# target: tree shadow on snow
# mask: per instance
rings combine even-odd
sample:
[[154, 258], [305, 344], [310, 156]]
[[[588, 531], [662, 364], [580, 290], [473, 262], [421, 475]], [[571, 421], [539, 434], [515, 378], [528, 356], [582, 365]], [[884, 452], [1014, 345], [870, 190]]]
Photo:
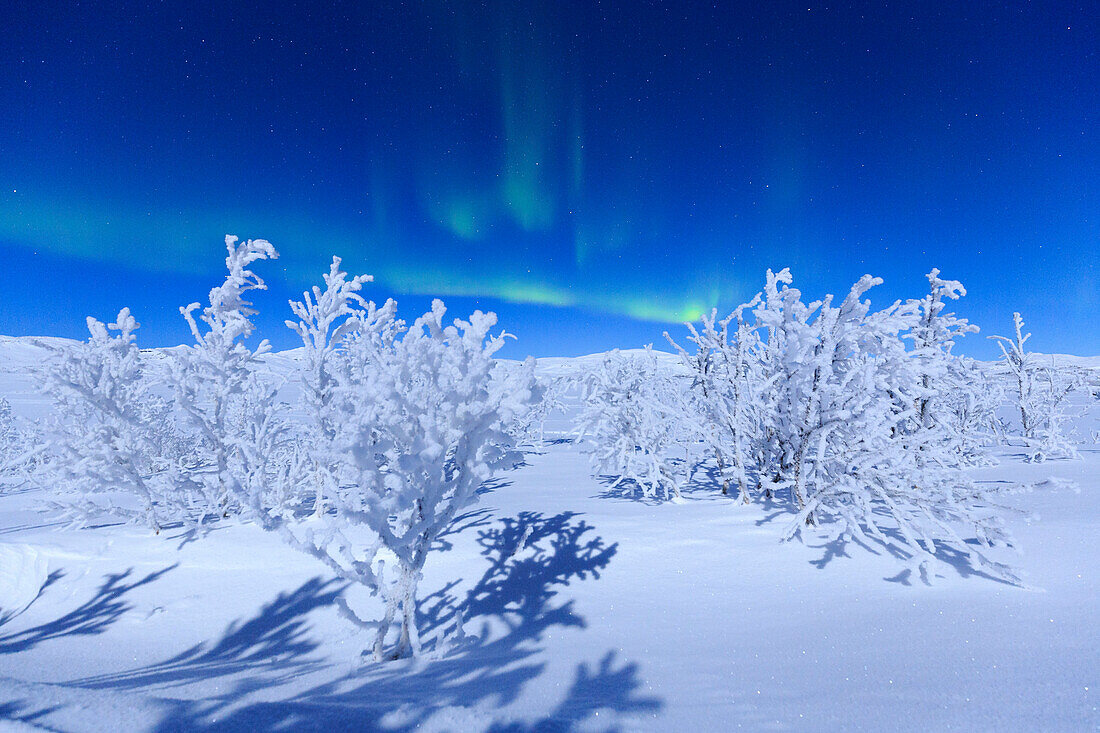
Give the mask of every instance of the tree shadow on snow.
[[[149, 584], [177, 566], [173, 565], [130, 581], [133, 569], [107, 576], [94, 595], [75, 609], [52, 621], [21, 631], [0, 635], [0, 654], [4, 654], [25, 651], [47, 641], [73, 636], [99, 635], [117, 621], [133, 607], [124, 599], [125, 595], [136, 588]], [[42, 590], [62, 575], [56, 571], [49, 576]]]
[[488, 509], [482, 508], [467, 511], [455, 517], [447, 528], [446, 528], [436, 536], [431, 548], [433, 552], [446, 552], [453, 549], [453, 544], [449, 538], [456, 536], [465, 531], [487, 526], [491, 524], [491, 515]]
[[67, 526], [71, 524], [69, 521], [63, 520], [48, 521], [44, 520], [36, 522], [29, 522], [10, 526], [0, 529], [0, 535], [15, 534], [26, 531], [30, 531], [42, 529], [54, 529]]
[[[587, 624], [576, 612], [573, 601], [559, 601], [559, 592], [573, 582], [599, 576], [617, 551], [617, 545], [608, 545], [571, 511], [549, 517], [529, 511], [487, 527], [484, 516], [474, 512], [462, 526], [477, 529], [477, 541], [490, 567], [460, 599], [454, 582], [422, 599], [420, 621], [425, 654], [418, 660], [365, 664], [359, 669], [276, 702], [239, 703], [242, 697], [266, 683], [254, 673], [260, 654], [250, 655], [233, 669], [248, 672], [249, 679], [236, 679], [233, 687], [215, 699], [179, 701], [157, 730], [378, 730], [411, 731], [426, 724], [436, 714], [446, 715], [446, 729], [494, 730], [503, 733], [568, 730], [601, 709], [633, 714], [655, 713], [662, 706], [658, 699], [640, 696], [637, 664], [617, 661], [611, 652], [593, 666], [579, 664], [565, 697], [542, 719], [528, 722], [501, 721], [493, 710], [518, 700], [526, 684], [543, 674], [547, 663], [538, 660], [545, 634], [557, 628], [584, 628]], [[106, 685], [127, 684], [181, 666], [172, 660], [149, 670], [98, 681]], [[286, 665], [302, 654], [301, 649], [288, 644]], [[463, 635], [462, 624], [478, 628], [477, 634]], [[362, 644], [369, 644], [369, 634], [362, 635]], [[230, 643], [228, 649], [244, 648]]]
[[599, 499], [627, 501], [652, 506], [660, 505], [669, 501], [662, 496], [647, 496], [642, 486], [633, 479], [626, 479], [613, 475], [600, 474], [593, 477], [605, 488], [594, 496]]
[[494, 478], [483, 482], [475, 492], [478, 496], [482, 496], [512, 485], [511, 481], [506, 480], [499, 478]]
[[[5, 610], [3, 606], [0, 606], [0, 627], [1, 627], [19, 615], [40, 598], [45, 591], [64, 576], [64, 572], [60, 570], [55, 570], [48, 573], [48, 574], [31, 603], [25, 605], [21, 608], [13, 610]], [[0, 635], [0, 639], [6, 638]], [[4, 602], [1, 598], [0, 602]]]
[[61, 708], [58, 706], [44, 707], [33, 709], [22, 701], [10, 700], [6, 702], [0, 702], [0, 721], [7, 721], [13, 723], [22, 723], [28, 731], [45, 730], [51, 730], [46, 727], [38, 727], [40, 721]]
[[[888, 556], [901, 563], [912, 565], [916, 555], [905, 546], [905, 538], [899, 528], [886, 526], [885, 521], [889, 521], [889, 514], [883, 509], [877, 509], [875, 513], [880, 515], [884, 521], [879, 524], [880, 531], [885, 539], [867, 535], [863, 537], [853, 535], [830, 538], [814, 535], [812, 531], [803, 538], [803, 544], [808, 548], [821, 550], [821, 556], [809, 563], [822, 571], [835, 560], [842, 558], [852, 559], [848, 552], [849, 546], [855, 546], [866, 552], [878, 556]], [[972, 565], [968, 555], [960, 549], [936, 542], [933, 558], [938, 562], [929, 571], [935, 573], [936, 566], [949, 567], [961, 578], [979, 578], [1015, 587], [1019, 585]], [[919, 577], [922, 585], [932, 585], [932, 580], [921, 573], [915, 574], [912, 567], [905, 567], [893, 576], [886, 576], [884, 580], [906, 586], [913, 585], [914, 576]], [[975, 539], [965, 541], [978, 547], [980, 543]]]
[[[915, 556], [906, 546], [904, 535], [897, 526], [889, 526], [893, 520], [886, 508], [874, 509], [882, 538], [876, 537], [868, 533], [863, 536], [851, 534], [834, 537], [827, 537], [823, 528], [801, 526], [797, 535], [804, 546], [822, 552], [819, 557], [808, 562], [817, 569], [824, 570], [838, 559], [854, 559], [848, 550], [853, 546], [872, 555], [890, 557], [902, 564], [912, 565]], [[949, 566], [962, 578], [976, 577], [1015, 587], [1019, 584], [972, 566], [966, 553], [938, 542], [933, 556], [940, 566]], [[798, 514], [794, 501], [784, 493], [757, 502], [766, 514], [754, 521], [758, 528], [776, 523], [796, 521]], [[905, 567], [895, 575], [884, 577], [886, 581], [908, 586], [913, 584], [914, 573], [912, 567]], [[977, 539], [968, 539], [965, 543], [980, 547]], [[921, 577], [923, 585], [932, 585], [929, 578]]]
[[[699, 461], [687, 468], [687, 477], [680, 489], [680, 493], [683, 498], [695, 501], [740, 501], [738, 485], [731, 481], [727, 493], [723, 495], [722, 490], [725, 480], [718, 468], [708, 461]], [[594, 477], [606, 488], [594, 498], [627, 500], [648, 505], [657, 505], [667, 503], [672, 496], [666, 498], [663, 487], [658, 495], [648, 496], [640, 483], [633, 479], [624, 478], [614, 475], [602, 474]], [[687, 464], [683, 459], [671, 462], [682, 470]]]
[[316, 576], [289, 593], [281, 593], [263, 608], [257, 616], [244, 622], [232, 622], [218, 641], [212, 644], [200, 643], [166, 661], [130, 671], [75, 680], [71, 685], [95, 689], [144, 689], [167, 687], [247, 672], [249, 688], [239, 693], [282, 682], [322, 666], [318, 660], [308, 657], [320, 645], [307, 637], [306, 615], [315, 609], [332, 605], [347, 585], [333, 580], [325, 581]]

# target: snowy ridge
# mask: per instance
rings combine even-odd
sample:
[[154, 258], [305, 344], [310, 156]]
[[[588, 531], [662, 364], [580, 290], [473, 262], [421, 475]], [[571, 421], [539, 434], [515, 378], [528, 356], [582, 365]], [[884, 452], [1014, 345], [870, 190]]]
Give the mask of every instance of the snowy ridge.
[[[588, 372], [602, 364], [610, 352], [601, 352], [577, 357], [545, 357], [536, 359], [536, 372], [542, 376], [554, 378], [559, 377], [571, 377]], [[658, 364], [673, 371], [688, 374], [688, 370], [684, 367], [678, 355], [661, 351], [654, 351]], [[625, 356], [636, 356], [646, 354], [646, 349], [620, 349], [620, 353]]]
[[[0, 335], [0, 374], [23, 374], [27, 368], [38, 365], [48, 353], [47, 345], [59, 346], [75, 342], [70, 339], [54, 337], [16, 337]], [[610, 352], [599, 352], [575, 357], [540, 357], [536, 359], [536, 371], [540, 376], [553, 377], [574, 376], [587, 372], [601, 364]], [[271, 374], [286, 374], [303, 358], [303, 348], [297, 348], [265, 354], [259, 359]], [[1100, 371], [1100, 356], [1084, 356], [1064, 354], [1044, 354], [1032, 352], [1033, 359], [1040, 364], [1047, 364], [1053, 359], [1058, 365], [1071, 366]], [[142, 349], [142, 354], [154, 364], [166, 362], [168, 356], [183, 347], [176, 346]], [[664, 351], [655, 351], [658, 364], [688, 374], [678, 355]], [[628, 356], [645, 354], [645, 348], [619, 349], [620, 354]], [[497, 359], [501, 363], [518, 365], [521, 361], [512, 359]], [[986, 363], [992, 365], [999, 363], [995, 360]]]

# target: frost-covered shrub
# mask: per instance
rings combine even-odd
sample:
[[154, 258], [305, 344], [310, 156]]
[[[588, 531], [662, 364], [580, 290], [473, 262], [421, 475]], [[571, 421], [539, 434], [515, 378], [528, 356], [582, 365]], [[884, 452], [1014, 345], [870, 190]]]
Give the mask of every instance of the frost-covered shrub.
[[958, 382], [967, 376], [959, 359], [952, 352], [957, 338], [979, 331], [978, 327], [952, 313], [945, 312], [948, 300], [956, 300], [966, 295], [966, 290], [959, 281], [941, 279], [939, 269], [934, 269], [926, 276], [930, 285], [930, 293], [917, 302], [917, 321], [908, 334], [913, 346], [911, 356], [918, 361], [920, 389], [917, 406], [919, 424], [924, 427], [932, 427], [942, 423], [946, 418], [947, 409], [943, 402], [943, 395], [949, 382]]
[[585, 379], [582, 385], [582, 407], [577, 424], [577, 432], [583, 438], [594, 467], [598, 472], [616, 477], [612, 489], [627, 481], [632, 482], [646, 499], [678, 499], [701, 449], [701, 424], [692, 418], [685, 382], [660, 366], [652, 349], [648, 347], [643, 355], [626, 355], [614, 350]]
[[775, 389], [781, 394], [781, 408], [769, 427], [780, 450], [772, 451], [770, 469], [788, 481], [801, 516], [808, 525], [815, 522], [815, 506], [826, 500], [838, 474], [846, 472], [848, 459], [864, 450], [866, 440], [880, 435], [888, 437], [905, 405], [913, 402], [906, 396], [915, 394], [915, 372], [909, 371], [899, 333], [907, 326], [907, 313], [897, 306], [872, 314], [869, 302], [860, 298], [880, 280], [866, 276], [856, 283], [839, 306], [834, 306], [832, 296], [806, 306], [796, 291], [784, 284], [777, 290], [770, 288], [764, 303], [756, 308], [756, 318], [772, 331], [768, 338], [780, 340], [774, 359], [765, 364], [766, 373], [775, 369]]
[[[1100, 380], [1100, 370], [1092, 370], [1092, 376], [1094, 381], [1094, 386], [1090, 387], [1090, 395], [1095, 405], [1100, 405], [1100, 385], [1095, 384], [1096, 380]], [[1092, 442], [1100, 444], [1100, 430], [1094, 430], [1091, 434]]]
[[[778, 409], [766, 418], [764, 435], [777, 435], [776, 448], [760, 452], [771, 460], [760, 468], [789, 485], [798, 513], [786, 536], [798, 534], [804, 524], [829, 524], [834, 537], [872, 537], [908, 557], [924, 572], [941, 547], [963, 555], [976, 566], [1006, 579], [1015, 579], [1010, 569], [989, 560], [979, 548], [1011, 544], [999, 515], [977, 485], [965, 478], [958, 450], [941, 423], [938, 401], [944, 378], [952, 366], [949, 343], [966, 323], [942, 316], [937, 297], [962, 288], [931, 273], [932, 296], [873, 311], [863, 296], [882, 280], [868, 276], [861, 278], [838, 306], [830, 296], [806, 306], [783, 280], [770, 278], [763, 303], [755, 309], [757, 320], [768, 329], [764, 370], [778, 394]], [[902, 336], [915, 334], [918, 349], [906, 350]]]
[[[321, 528], [307, 528], [299, 541], [344, 577], [379, 589], [387, 604], [374, 644], [375, 658], [396, 658], [420, 653], [416, 621], [417, 584], [432, 544], [458, 513], [477, 500], [476, 491], [497, 469], [518, 458], [511, 451], [507, 425], [536, 397], [532, 372], [525, 386], [506, 393], [491, 388], [492, 355], [504, 341], [489, 334], [496, 316], [475, 311], [469, 321], [457, 320], [445, 326], [443, 303], [435, 300], [432, 310], [416, 320], [399, 339], [391, 322], [381, 322], [358, 332], [346, 343], [346, 353], [334, 375], [337, 381], [331, 413], [335, 432], [328, 464], [342, 466], [354, 481], [337, 486], [330, 496], [331, 510], [321, 517]], [[352, 540], [355, 527], [367, 528], [378, 542], [367, 547]], [[392, 622], [400, 616], [400, 632], [395, 648], [386, 653], [386, 639]], [[381, 548], [395, 567], [373, 562]]]
[[0, 397], [0, 464], [5, 464], [15, 458], [15, 453], [19, 439], [19, 431], [16, 425], [10, 402], [5, 397]]
[[[496, 315], [476, 312], [467, 320], [444, 324], [445, 307], [438, 301], [406, 331], [391, 300], [380, 309], [357, 294], [367, 277], [347, 279], [335, 258], [322, 291], [319, 287], [291, 307], [298, 319], [287, 324], [301, 336], [305, 349], [301, 376], [308, 422], [300, 428], [274, 485], [308, 484], [319, 490], [308, 474], [323, 473], [323, 507], [304, 521], [288, 502], [273, 496], [270, 476], [226, 483], [229, 489], [251, 517], [268, 530], [278, 531], [287, 542], [323, 561], [341, 577], [381, 593], [386, 609], [372, 646], [377, 659], [411, 656], [421, 651], [416, 622], [417, 585], [432, 545], [456, 515], [477, 499], [477, 490], [495, 470], [520, 459], [511, 449], [510, 428], [539, 396], [531, 361], [509, 378], [507, 390], [492, 381], [493, 355], [503, 343], [503, 336], [490, 336]], [[271, 397], [259, 401], [250, 433], [236, 452], [253, 463], [287, 438], [277, 419], [265, 428], [263, 420], [272, 416]], [[400, 628], [395, 646], [387, 652], [388, 631], [398, 617]]]
[[825, 352], [829, 344], [822, 341], [827, 335], [823, 330], [824, 320], [815, 318], [818, 311], [833, 299], [804, 304], [800, 290], [789, 286], [794, 281], [788, 268], [777, 273], [767, 272], [764, 290], [752, 311], [755, 327], [761, 335], [753, 374], [763, 387], [757, 389], [762, 403], [753, 443], [759, 491], [765, 498], [771, 498], [777, 490], [787, 487], [801, 510], [805, 505], [804, 487], [797, 484], [796, 475], [804, 480], [803, 470], [809, 444], [822, 431], [815, 428], [821, 412], [821, 399], [829, 385], [822, 383], [822, 359], [832, 355]]
[[701, 329], [687, 323], [690, 334], [688, 340], [696, 346], [695, 354], [690, 354], [665, 333], [665, 337], [680, 355], [683, 363], [693, 374], [690, 408], [702, 424], [702, 428], [695, 427], [715, 457], [716, 467], [722, 483], [722, 494], [728, 494], [731, 483], [736, 483], [742, 502], [750, 502], [749, 451], [763, 421], [761, 398], [767, 385], [763, 377], [759, 359], [761, 347], [758, 331], [746, 318], [746, 311], [758, 306], [760, 295], [738, 308], [728, 317], [718, 322], [716, 309], [702, 318]]
[[27, 480], [29, 474], [45, 460], [45, 444], [38, 423], [19, 419], [13, 412], [10, 402], [4, 397], [0, 397], [0, 481], [0, 492], [14, 484], [20, 484]]
[[53, 355], [43, 369], [44, 389], [55, 400], [57, 411], [49, 429], [51, 460], [41, 466], [38, 480], [54, 489], [58, 502], [79, 522], [107, 514], [143, 523], [158, 533], [165, 520], [185, 519], [192, 497], [180, 483], [180, 471], [187, 458], [187, 440], [176, 433], [170, 403], [153, 392], [144, 373], [134, 334], [139, 325], [125, 307], [112, 323], [105, 325], [90, 316], [87, 321], [91, 337], [85, 342], [53, 348]]
[[290, 419], [288, 405], [277, 401], [278, 385], [267, 382], [254, 373], [246, 382], [240, 394], [233, 399], [227, 417], [227, 444], [233, 447], [228, 457], [228, 474], [233, 478], [236, 493], [255, 498], [260, 506], [275, 512], [293, 513], [301, 503], [305, 488], [314, 477], [313, 465], [308, 458], [309, 435], [304, 425]]
[[941, 550], [967, 557], [977, 568], [1014, 581], [1012, 570], [991, 560], [983, 548], [1010, 544], [999, 511], [981, 487], [968, 480], [961, 469], [981, 459], [982, 441], [961, 432], [988, 419], [997, 399], [992, 388], [967, 401], [960, 392], [972, 366], [952, 353], [953, 340], [975, 329], [944, 309], [945, 303], [965, 293], [960, 283], [940, 279], [937, 270], [929, 274], [930, 295], [875, 311], [863, 296], [881, 280], [864, 275], [838, 304], [832, 296], [806, 303], [788, 271], [768, 272], [763, 292], [720, 322], [714, 312], [689, 331], [694, 354], [677, 346], [683, 364], [693, 372], [690, 396], [686, 399], [653, 369], [624, 362], [608, 365], [593, 378], [587, 420], [596, 426], [597, 464], [620, 475], [638, 474], [655, 488], [661, 480], [679, 456], [706, 446], [725, 494], [736, 481], [742, 502], [757, 498], [789, 501], [796, 517], [784, 533], [789, 539], [816, 525], [835, 538], [873, 538], [924, 571]]
[[230, 416], [247, 391], [263, 402], [266, 398], [256, 394], [263, 389], [255, 372], [257, 358], [271, 350], [266, 338], [252, 350], [243, 343], [255, 330], [250, 318], [256, 312], [244, 297], [249, 291], [266, 289], [265, 283], [249, 268], [255, 261], [278, 258], [277, 252], [267, 240], [250, 240], [238, 243], [238, 237], [226, 235], [228, 275], [224, 282], [210, 291], [207, 304], [196, 319], [199, 302], [180, 308], [196, 343], [174, 353], [172, 373], [176, 402], [199, 437], [204, 460], [188, 478], [196, 485], [201, 485], [213, 497], [216, 511], [229, 512], [231, 496], [240, 493], [237, 488], [251, 469], [243, 465], [240, 428], [234, 429]]
[[[538, 399], [533, 399], [527, 407], [514, 417], [508, 426], [508, 431], [514, 445], [518, 447], [534, 447], [543, 445], [545, 441], [545, 423], [553, 414], [565, 412], [563, 398], [572, 387], [571, 381], [563, 377], [552, 378], [536, 377]], [[522, 364], [505, 366], [498, 364], [493, 374], [494, 388], [505, 394], [522, 391], [532, 378], [534, 364], [526, 362]]]
[[952, 353], [957, 339], [979, 331], [978, 327], [946, 310], [948, 302], [966, 296], [966, 290], [959, 281], [941, 279], [938, 268], [927, 274], [930, 287], [929, 295], [911, 304], [916, 307], [916, 322], [905, 336], [913, 343], [909, 356], [915, 360], [919, 376], [914, 424], [904, 428], [911, 433], [915, 427], [925, 431], [924, 441], [935, 443], [937, 460], [968, 466], [988, 464], [987, 446], [991, 443], [996, 425], [995, 411], [1003, 402], [1003, 390], [972, 360]]
[[7, 399], [0, 397], [0, 477], [14, 473], [17, 469], [17, 464], [21, 463], [26, 449], [22, 432], [17, 425], [11, 406]]
[[383, 656], [387, 627], [398, 611], [402, 614], [400, 637], [393, 655], [399, 657], [420, 651], [416, 625], [416, 590], [422, 568], [434, 541], [458, 513], [477, 500], [476, 490], [499, 468], [520, 458], [511, 452], [508, 424], [536, 398], [532, 362], [528, 366], [526, 382], [503, 394], [491, 388], [492, 356], [503, 344], [503, 338], [489, 335], [497, 317], [477, 311], [466, 321], [458, 319], [445, 326], [443, 302], [437, 300], [392, 347], [378, 352], [362, 338], [352, 343], [351, 350], [366, 346], [370, 372], [347, 372], [340, 387], [355, 417], [341, 426], [340, 443], [350, 452], [358, 486], [338, 496], [336, 515], [366, 524], [380, 538], [383, 546], [396, 558], [395, 574], [384, 586], [388, 609], [375, 641], [375, 657]]
[[1029, 449], [1029, 460], [1040, 462], [1049, 458], [1066, 457], [1077, 457], [1078, 453], [1071, 434], [1070, 417], [1067, 413], [1069, 395], [1087, 385], [1086, 375], [1083, 370], [1058, 364], [1054, 356], [1044, 363], [1039, 357], [1026, 351], [1026, 343], [1032, 334], [1023, 334], [1024, 321], [1019, 313], [1013, 313], [1014, 333], [1013, 337], [993, 336], [1002, 352], [1001, 363], [1010, 376], [1013, 388], [1012, 398], [1020, 419], [1021, 437]]
[[382, 333], [388, 330], [395, 333], [402, 326], [394, 317], [396, 303], [390, 299], [381, 309], [363, 299], [359, 293], [363, 285], [372, 281], [372, 275], [360, 275], [348, 279], [347, 273], [340, 269], [341, 258], [333, 257], [329, 272], [324, 275], [325, 288], [314, 287], [305, 293], [301, 301], [290, 301], [290, 307], [297, 320], [284, 322], [301, 338], [303, 345], [303, 359], [300, 371], [302, 406], [309, 419], [303, 430], [316, 485], [314, 511], [318, 516], [324, 511], [324, 497], [340, 482], [339, 465], [330, 461], [339, 417], [333, 413], [333, 400], [338, 384], [334, 372], [339, 366], [347, 339], [355, 334], [378, 333], [379, 338], [390, 340], [393, 334]]
[[997, 443], [1003, 430], [996, 411], [1005, 403], [1005, 391], [1000, 381], [986, 368], [974, 360], [959, 356], [949, 369], [937, 398], [940, 409], [936, 423], [948, 434], [961, 463], [972, 466], [989, 465], [992, 461], [986, 448]]
[[1036, 371], [1035, 383], [1037, 403], [1047, 412], [1035, 422], [1032, 435], [1027, 441], [1030, 448], [1029, 461], [1041, 462], [1049, 458], [1079, 458], [1073, 424], [1079, 414], [1070, 407], [1069, 397], [1086, 384], [1085, 373], [1076, 367], [1059, 365], [1055, 357], [1051, 357], [1048, 364], [1041, 364]]

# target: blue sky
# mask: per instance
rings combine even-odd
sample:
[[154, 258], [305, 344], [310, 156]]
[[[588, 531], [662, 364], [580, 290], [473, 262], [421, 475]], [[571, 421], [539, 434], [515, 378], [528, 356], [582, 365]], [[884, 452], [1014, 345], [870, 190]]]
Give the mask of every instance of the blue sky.
[[[0, 333], [81, 336], [85, 314], [107, 317], [128, 304], [143, 323], [144, 345], [174, 344], [187, 338], [177, 306], [201, 298], [220, 276], [224, 233], [271, 239], [283, 256], [263, 270], [272, 290], [261, 299], [263, 333], [278, 346], [293, 346], [284, 301], [319, 278], [332, 254], [341, 254], [351, 271], [375, 274], [373, 298], [397, 297], [409, 320], [438, 294], [457, 315], [476, 307], [498, 311], [503, 327], [521, 336], [505, 355], [570, 355], [661, 340], [662, 331], [715, 305], [724, 310], [752, 296], [768, 268], [790, 267], [807, 295], [843, 291], [865, 271], [886, 278], [874, 301], [921, 296], [929, 268], [963, 281], [971, 294], [958, 309], [991, 334], [1008, 331], [1013, 309], [1024, 313], [1038, 350], [1100, 354], [1099, 57], [1098, 15], [1083, 3], [718, 3], [524, 3], [495, 0], [481, 3], [119, 3], [106, 7], [46, 2], [13, 8], [0, 44], [0, 286]], [[993, 355], [986, 339], [971, 337], [965, 351]]]

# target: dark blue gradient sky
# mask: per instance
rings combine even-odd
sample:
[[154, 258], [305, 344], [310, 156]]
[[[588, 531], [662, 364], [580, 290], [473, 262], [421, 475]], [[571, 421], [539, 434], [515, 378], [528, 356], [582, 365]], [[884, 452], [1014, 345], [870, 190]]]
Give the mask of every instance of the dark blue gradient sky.
[[[177, 306], [201, 298], [220, 276], [224, 233], [270, 239], [282, 259], [262, 269], [273, 290], [262, 298], [264, 333], [278, 346], [291, 346], [285, 299], [316, 280], [334, 252], [354, 271], [375, 274], [372, 297], [397, 296], [406, 319], [442, 295], [457, 313], [491, 307], [520, 339], [506, 355], [576, 354], [660, 340], [661, 331], [714, 305], [727, 309], [756, 292], [765, 268], [790, 266], [808, 296], [843, 290], [866, 271], [886, 278], [874, 301], [922, 295], [925, 272], [936, 266], [971, 292], [959, 309], [990, 334], [1008, 331], [1013, 309], [1024, 313], [1038, 350], [1100, 354], [1100, 37], [1095, 3], [804, 3], [491, 2], [7, 4], [0, 42], [0, 333], [80, 336], [85, 313], [105, 317], [129, 304], [143, 325], [143, 344], [160, 346], [187, 338]], [[991, 356], [991, 343], [971, 336], [967, 352]]]

